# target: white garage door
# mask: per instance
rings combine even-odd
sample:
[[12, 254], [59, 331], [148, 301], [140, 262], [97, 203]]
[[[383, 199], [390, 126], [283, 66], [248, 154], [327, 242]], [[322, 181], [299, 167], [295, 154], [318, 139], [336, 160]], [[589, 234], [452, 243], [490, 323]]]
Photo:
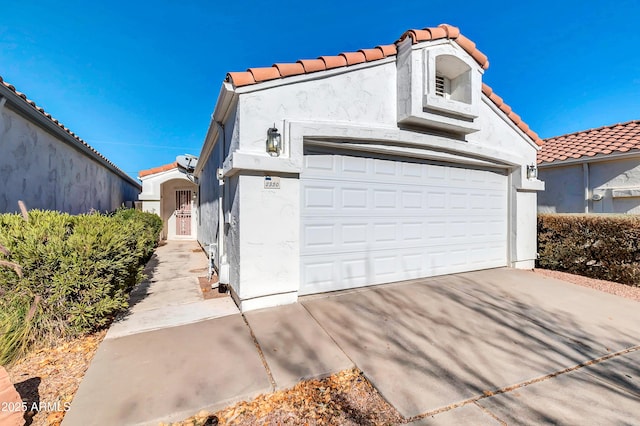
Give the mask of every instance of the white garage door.
[[481, 170], [443, 165], [356, 156], [306, 153], [304, 160], [305, 164], [301, 179], [302, 202], [301, 239], [301, 294], [316, 293], [437, 275], [505, 266], [507, 261], [507, 175], [501, 171]]

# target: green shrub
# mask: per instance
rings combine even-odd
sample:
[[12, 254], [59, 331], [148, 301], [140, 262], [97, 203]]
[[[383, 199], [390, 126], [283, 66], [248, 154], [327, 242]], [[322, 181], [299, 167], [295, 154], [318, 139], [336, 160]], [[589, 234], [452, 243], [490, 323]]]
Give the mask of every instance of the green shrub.
[[640, 216], [630, 215], [598, 215], [542, 214], [538, 216], [538, 267], [573, 273], [599, 279], [608, 280], [635, 286], [640, 285]]
[[10, 254], [0, 254], [0, 259], [21, 265], [23, 277], [19, 277], [15, 270], [0, 266], [0, 362], [7, 362], [24, 353], [25, 349], [38, 342], [46, 342], [54, 337], [80, 335], [106, 326], [116, 314], [128, 307], [128, 293], [142, 278], [142, 269], [155, 248], [162, 223], [156, 215], [129, 210], [121, 210], [112, 215], [90, 214], [75, 216], [57, 212], [33, 210], [28, 213], [29, 221], [16, 214], [0, 214], [0, 243]]

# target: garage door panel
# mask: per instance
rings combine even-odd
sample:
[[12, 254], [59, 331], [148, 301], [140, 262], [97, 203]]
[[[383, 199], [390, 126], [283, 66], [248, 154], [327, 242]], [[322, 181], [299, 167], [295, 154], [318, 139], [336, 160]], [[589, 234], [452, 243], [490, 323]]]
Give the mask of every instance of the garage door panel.
[[304, 224], [301, 233], [301, 255], [313, 255], [328, 252], [339, 254], [349, 252], [367, 250], [392, 250], [403, 247], [433, 247], [472, 244], [487, 244], [500, 243], [504, 248], [504, 221], [450, 216], [441, 216], [437, 218], [419, 217], [406, 218], [382, 217], [367, 218], [357, 217], [346, 217], [324, 218], [315, 220], [313, 224]]
[[467, 169], [453, 166], [372, 158], [323, 154], [305, 156], [305, 168], [301, 176], [302, 188], [301, 294], [314, 293], [506, 265], [507, 247], [507, 178], [504, 173], [487, 170]]
[[367, 173], [367, 162], [365, 158], [361, 157], [342, 157], [337, 159], [334, 158], [334, 161], [340, 162], [341, 166], [341, 170], [347, 174], [355, 174], [360, 176]]
[[[504, 266], [503, 246], [488, 247], [484, 244], [477, 244], [464, 248], [457, 246], [428, 248], [418, 247], [398, 249], [393, 252], [386, 250], [373, 250], [366, 253], [361, 252], [343, 253], [339, 255], [320, 255], [313, 257], [305, 256], [302, 261], [303, 284], [300, 290], [302, 294], [331, 291], [419, 278], [429, 276], [469, 271], [474, 268], [481, 269]], [[494, 260], [488, 259], [487, 253], [494, 255]]]

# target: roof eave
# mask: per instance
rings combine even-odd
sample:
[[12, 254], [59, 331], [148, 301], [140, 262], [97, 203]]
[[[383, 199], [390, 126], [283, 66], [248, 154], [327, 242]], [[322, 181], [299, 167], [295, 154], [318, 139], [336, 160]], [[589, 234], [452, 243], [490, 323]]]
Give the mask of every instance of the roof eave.
[[237, 89], [230, 83], [225, 81], [221, 87], [211, 119], [199, 157], [200, 161], [199, 160], [194, 171], [194, 176], [198, 177], [208, 161], [211, 153], [216, 145], [219, 134], [220, 124], [224, 123], [228, 117], [233, 104], [238, 95]]
[[594, 155], [593, 157], [585, 156], [577, 158], [570, 158], [563, 160], [556, 160], [552, 162], [546, 162], [538, 163], [537, 166], [540, 169], [573, 165], [595, 162], [613, 161], [617, 160], [637, 157], [640, 158], [640, 150], [631, 150], [633, 151]]

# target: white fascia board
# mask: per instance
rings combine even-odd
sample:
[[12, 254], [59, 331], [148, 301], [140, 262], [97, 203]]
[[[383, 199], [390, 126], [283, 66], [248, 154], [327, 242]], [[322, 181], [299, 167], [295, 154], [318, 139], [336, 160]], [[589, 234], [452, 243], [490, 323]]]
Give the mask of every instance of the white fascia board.
[[216, 144], [219, 134], [219, 126], [215, 123], [224, 123], [228, 116], [232, 106], [237, 97], [237, 93], [229, 82], [223, 82], [211, 119], [209, 127], [199, 156], [199, 160], [194, 171], [194, 176], [198, 177], [204, 167], [208, 161], [211, 154]]
[[633, 152], [601, 154], [591, 157], [581, 157], [577, 159], [558, 160], [551, 163], [543, 163], [537, 165], [538, 169], [542, 169], [575, 165], [586, 163], [591, 163], [612, 161], [635, 158], [640, 158], [640, 152], [634, 150]]
[[502, 111], [482, 92], [482, 100], [508, 125], [527, 143], [537, 151], [540, 151], [542, 148], [538, 145], [525, 133]]
[[235, 88], [235, 93], [241, 94], [259, 91], [269, 89], [275, 87], [299, 83], [300, 82], [317, 80], [327, 78], [333, 76], [382, 65], [396, 61], [396, 56], [395, 55], [381, 59], [354, 65], [349, 65], [327, 70], [285, 77]]

